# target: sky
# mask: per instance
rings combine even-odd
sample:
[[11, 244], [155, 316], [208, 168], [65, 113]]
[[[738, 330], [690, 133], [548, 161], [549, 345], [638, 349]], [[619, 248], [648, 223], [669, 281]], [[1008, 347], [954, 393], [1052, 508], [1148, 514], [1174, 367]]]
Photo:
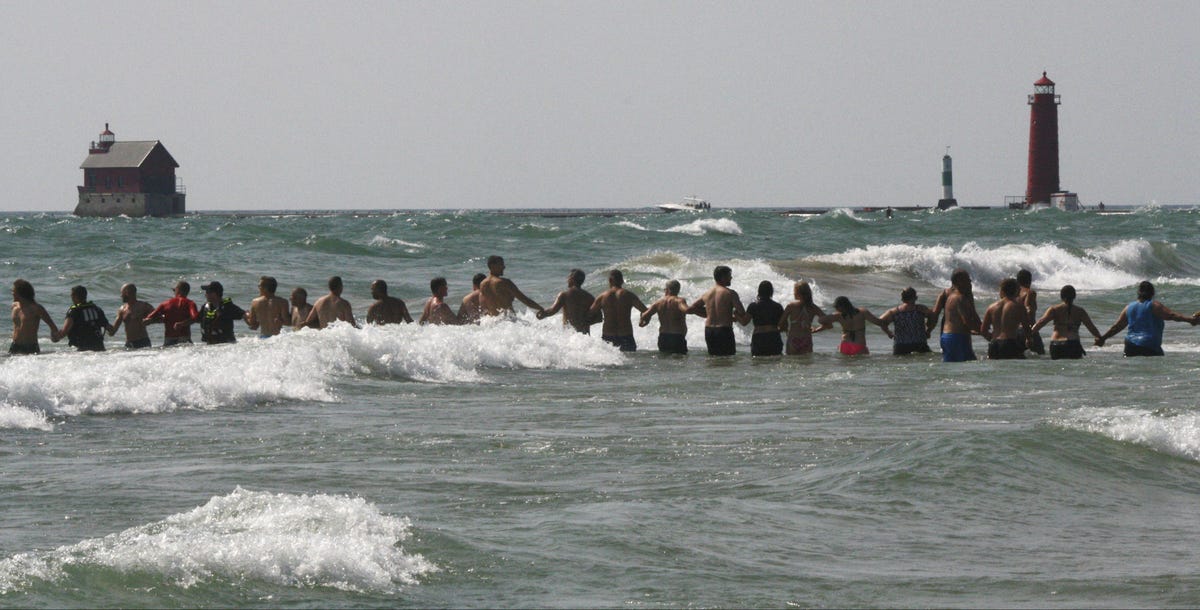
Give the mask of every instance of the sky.
[[1078, 193], [1083, 204], [1200, 204], [1200, 2], [941, 2], [927, 1], [788, 2], [553, 1], [369, 2], [246, 1], [141, 2], [9, 1], [3, 4], [0, 112], [8, 139], [0, 160], [0, 211], [71, 211], [88, 146], [109, 123], [118, 140], [161, 140], [179, 163], [190, 210], [556, 208], [641, 207], [696, 195], [723, 206], [831, 206], [934, 205], [941, 196], [941, 159], [948, 145], [954, 161], [954, 194], [961, 205], [1002, 205], [1005, 195], [1024, 195], [1029, 131], [1027, 97], [1044, 70], [1058, 84], [1061, 187]]

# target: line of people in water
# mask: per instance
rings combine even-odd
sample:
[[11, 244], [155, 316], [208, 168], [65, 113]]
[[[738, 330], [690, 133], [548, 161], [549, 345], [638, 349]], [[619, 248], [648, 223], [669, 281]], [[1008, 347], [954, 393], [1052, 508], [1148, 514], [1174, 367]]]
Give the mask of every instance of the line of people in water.
[[[838, 295], [829, 314], [815, 304], [811, 287], [806, 281], [795, 282], [792, 301], [785, 306], [773, 300], [774, 286], [769, 280], [759, 283], [757, 298], [746, 307], [732, 288], [732, 268], [722, 265], [714, 268], [714, 286], [690, 304], [679, 295], [679, 281], [667, 281], [663, 296], [648, 306], [625, 287], [621, 270], [608, 273], [608, 288], [596, 297], [583, 289], [585, 272], [573, 268], [566, 277], [567, 289], [559, 293], [549, 308], [542, 307], [503, 275], [506, 268], [502, 256], [488, 257], [489, 273], [473, 277], [473, 290], [463, 298], [457, 313], [445, 302], [449, 285], [441, 276], [430, 281], [430, 295], [418, 320], [422, 324], [468, 324], [487, 316], [509, 315], [516, 300], [531, 308], [539, 319], [562, 313], [563, 324], [588, 335], [593, 324], [602, 323], [602, 339], [624, 351], [636, 351], [631, 313], [636, 308], [642, 328], [658, 317], [658, 351], [671, 354], [687, 354], [687, 315], [703, 317], [707, 352], [713, 356], [736, 354], [734, 324], [753, 325], [752, 356], [799, 355], [813, 352], [813, 334], [838, 326], [843, 331], [838, 351], [848, 356], [867, 355], [866, 324], [878, 325], [893, 341], [893, 354], [930, 353], [929, 340], [941, 316], [940, 343], [943, 362], [976, 360], [971, 337], [978, 334], [988, 341], [989, 359], [1024, 358], [1027, 350], [1043, 355], [1047, 351], [1038, 331], [1051, 325], [1050, 358], [1081, 358], [1084, 354], [1078, 328], [1086, 327], [1098, 347], [1125, 328], [1125, 356], [1161, 356], [1164, 320], [1200, 323], [1200, 311], [1190, 317], [1175, 313], [1155, 299], [1151, 282], [1140, 282], [1136, 300], [1127, 305], [1109, 330], [1101, 334], [1085, 310], [1074, 304], [1076, 290], [1068, 284], [1060, 292], [1061, 301], [1037, 317], [1037, 296], [1027, 269], [1000, 282], [998, 299], [977, 315], [969, 272], [958, 268], [932, 309], [917, 303], [917, 293], [911, 286], [900, 293], [900, 303], [878, 316]], [[54, 343], [63, 339], [80, 351], [104, 351], [104, 338], [125, 326], [127, 349], [151, 347], [148, 325], [164, 325], [164, 347], [192, 343], [191, 326], [199, 323], [201, 342], [212, 344], [237, 342], [233, 325], [240, 320], [265, 339], [280, 333], [283, 328], [323, 328], [338, 320], [358, 327], [339, 276], [329, 278], [328, 293], [309, 306], [305, 288], [294, 288], [288, 301], [276, 295], [277, 281], [264, 275], [258, 283], [259, 294], [245, 311], [225, 295], [221, 282], [213, 281], [200, 286], [206, 298], [200, 307], [189, 298], [189, 282], [177, 282], [173, 296], [156, 307], [138, 299], [137, 287], [128, 283], [121, 288], [122, 304], [112, 324], [82, 286], [71, 288], [72, 303], [60, 328], [36, 300], [33, 285], [20, 278], [13, 283], [11, 354], [39, 354], [38, 331], [44, 321]], [[367, 309], [367, 324], [414, 323], [404, 300], [388, 295], [386, 282], [376, 279], [370, 287], [374, 303]]]

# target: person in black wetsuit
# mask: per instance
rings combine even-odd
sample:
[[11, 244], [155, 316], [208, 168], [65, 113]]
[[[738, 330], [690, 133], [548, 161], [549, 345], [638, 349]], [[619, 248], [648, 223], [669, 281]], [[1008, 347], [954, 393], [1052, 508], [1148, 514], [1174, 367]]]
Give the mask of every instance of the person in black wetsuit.
[[751, 356], [774, 356], [781, 355], [783, 351], [783, 343], [778, 326], [783, 314], [783, 306], [772, 299], [774, 288], [770, 281], [765, 280], [759, 283], [757, 300], [753, 302], [746, 308], [746, 312], [754, 326], [751, 344]]
[[79, 351], [104, 351], [104, 332], [113, 330], [103, 311], [92, 302], [87, 300], [87, 289], [82, 286], [76, 286], [71, 289], [73, 305], [68, 311], [66, 319], [56, 335], [52, 335], [52, 341], [57, 342], [64, 337], [68, 338], [69, 345], [74, 347]]

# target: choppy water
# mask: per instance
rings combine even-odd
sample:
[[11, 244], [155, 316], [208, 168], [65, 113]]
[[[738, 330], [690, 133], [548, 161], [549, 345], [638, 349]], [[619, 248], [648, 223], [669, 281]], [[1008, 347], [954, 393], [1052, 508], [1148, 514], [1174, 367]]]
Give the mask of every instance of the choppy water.
[[[835, 333], [817, 335], [814, 357], [751, 360], [745, 332], [735, 359], [703, 357], [701, 323], [690, 323], [690, 357], [628, 354], [525, 314], [515, 322], [449, 329], [411, 326], [298, 332], [261, 342], [242, 326], [238, 345], [150, 351], [77, 354], [43, 339], [44, 356], [0, 359], [0, 606], [519, 606], [1195, 606], [1200, 604], [1200, 411], [1196, 403], [1200, 332], [1180, 323], [1167, 327], [1166, 358], [1124, 360], [1117, 340], [1078, 362], [987, 362], [945, 365], [933, 357], [891, 358], [886, 337], [869, 330], [870, 358], [835, 356]], [[86, 284], [98, 305], [115, 314], [120, 284], [133, 280], [151, 303], [165, 299], [175, 280], [220, 280], [237, 303], [248, 304], [259, 274], [277, 276], [282, 294], [302, 284], [315, 299], [328, 275], [341, 274], [360, 319], [369, 303], [368, 283], [382, 277], [414, 309], [424, 301], [431, 276], [446, 275], [455, 302], [491, 253], [506, 256], [509, 277], [546, 306], [576, 265], [589, 273], [586, 287], [596, 293], [615, 266], [647, 303], [674, 277], [691, 300], [709, 285], [714, 264], [733, 266], [735, 287], [748, 301], [765, 278], [785, 294], [792, 280], [809, 279], [823, 307], [841, 293], [879, 313], [910, 283], [927, 303], [959, 265], [973, 272], [981, 305], [999, 279], [1028, 267], [1047, 307], [1063, 283], [1073, 283], [1101, 329], [1111, 324], [1141, 279], [1155, 280], [1161, 301], [1185, 313], [1200, 309], [1200, 210], [1143, 209], [1124, 215], [964, 210], [883, 215], [838, 211], [818, 217], [787, 217], [767, 210], [552, 218], [485, 212], [405, 212], [381, 216], [195, 216], [173, 220], [85, 219], [52, 215], [0, 215], [0, 284], [28, 278], [56, 320], [63, 319], [70, 285]], [[654, 346], [654, 325], [636, 334], [642, 348]]]

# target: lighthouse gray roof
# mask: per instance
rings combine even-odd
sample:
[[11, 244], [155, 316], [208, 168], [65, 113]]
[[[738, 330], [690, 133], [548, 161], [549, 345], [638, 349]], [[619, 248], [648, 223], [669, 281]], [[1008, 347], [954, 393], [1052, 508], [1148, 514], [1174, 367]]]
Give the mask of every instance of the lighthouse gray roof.
[[96, 153], [90, 154], [79, 168], [83, 169], [114, 168], [139, 168], [156, 147], [161, 147], [175, 167], [179, 166], [160, 143], [160, 141], [154, 141], [138, 141], [114, 142], [107, 153]]

